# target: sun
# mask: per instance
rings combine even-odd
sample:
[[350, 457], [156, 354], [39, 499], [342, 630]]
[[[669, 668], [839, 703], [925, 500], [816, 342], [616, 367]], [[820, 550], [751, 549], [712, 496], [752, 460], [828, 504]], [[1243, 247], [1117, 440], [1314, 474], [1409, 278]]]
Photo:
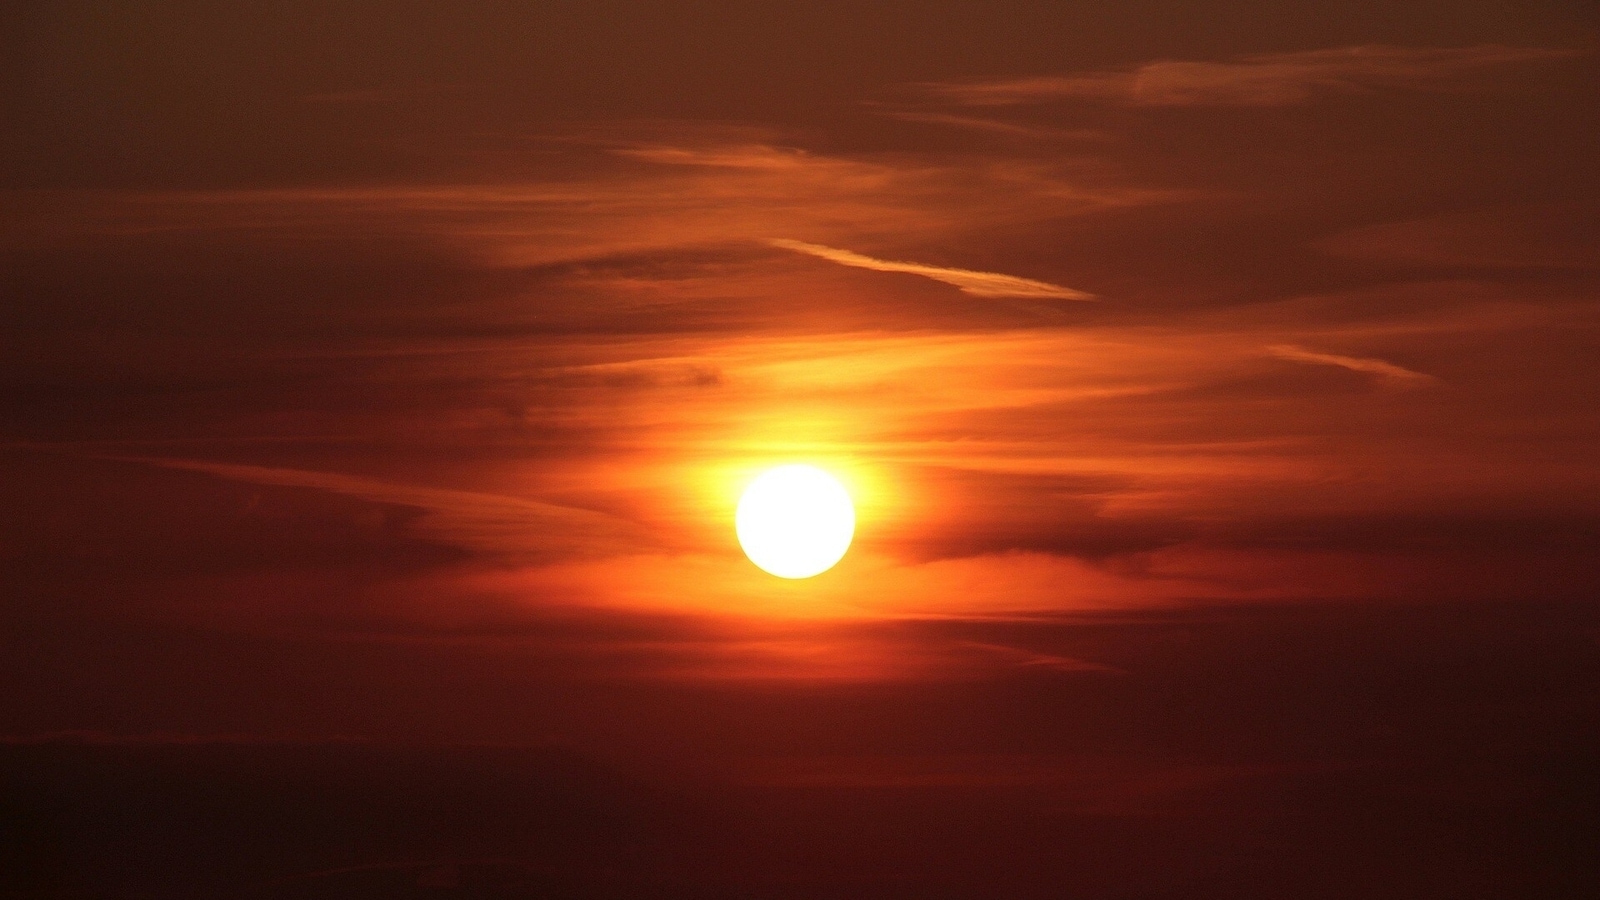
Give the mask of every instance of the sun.
[[842, 484], [829, 473], [810, 465], [794, 464], [770, 469], [759, 476], [745, 489], [737, 508], [735, 520], [738, 541], [752, 562], [766, 572], [787, 579], [809, 578], [830, 569], [842, 558], [851, 543], [855, 526], [854, 504]]

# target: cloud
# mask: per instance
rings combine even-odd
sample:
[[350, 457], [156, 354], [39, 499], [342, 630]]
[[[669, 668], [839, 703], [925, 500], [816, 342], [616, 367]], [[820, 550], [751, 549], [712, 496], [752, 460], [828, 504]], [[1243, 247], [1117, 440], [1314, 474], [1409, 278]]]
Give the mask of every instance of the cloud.
[[1012, 297], [1038, 299], [1094, 300], [1092, 294], [1040, 281], [1010, 275], [879, 259], [844, 250], [789, 239], [775, 239], [767, 242], [772, 246], [818, 257], [841, 265], [878, 271], [912, 274], [949, 284], [968, 294], [983, 297]]
[[1280, 359], [1317, 365], [1329, 365], [1369, 374], [1399, 382], [1418, 383], [1434, 382], [1438, 380], [1433, 376], [1411, 370], [1380, 359], [1355, 357], [1317, 352], [1292, 345], [1274, 345], [1266, 348], [1269, 354]]
[[60, 192], [27, 196], [0, 214], [0, 249], [38, 249], [90, 239], [147, 240], [194, 235], [247, 237], [253, 246], [299, 246], [354, 235], [429, 245], [499, 267], [523, 268], [631, 255], [743, 245], [767, 235], [804, 234], [832, 244], [888, 238], [937, 239], [1109, 210], [1190, 200], [1192, 193], [1134, 185], [1110, 173], [1058, 161], [952, 160], [929, 155], [829, 156], [751, 141], [736, 131], [723, 140], [705, 136], [675, 144], [598, 145], [580, 135], [558, 145], [577, 174], [568, 178], [529, 179], [526, 173], [466, 182], [217, 190]]
[[1567, 203], [1491, 207], [1437, 216], [1364, 226], [1330, 236], [1312, 244], [1317, 249], [1334, 256], [1429, 266], [1514, 269], [1519, 268], [1588, 269], [1600, 268], [1600, 211], [1593, 204]]
[[1096, 142], [1106, 142], [1112, 139], [1108, 132], [1094, 129], [1063, 129], [975, 116], [968, 116], [946, 113], [909, 110], [887, 110], [880, 113], [886, 117], [906, 122], [975, 131], [1033, 140], [1054, 140]]
[[206, 474], [223, 479], [261, 485], [310, 488], [374, 502], [416, 507], [428, 513], [410, 527], [437, 539], [508, 558], [545, 558], [556, 555], [593, 555], [642, 544], [638, 529], [622, 519], [594, 511], [497, 494], [398, 484], [337, 473], [170, 458], [133, 458], [126, 461]]
[[685, 146], [658, 145], [616, 148], [609, 151], [615, 155], [661, 165], [710, 167], [715, 168], [765, 170], [796, 170], [806, 167], [814, 158], [802, 151], [763, 144], [733, 144], [731, 145]]
[[1084, 100], [1140, 106], [1171, 107], [1192, 106], [1276, 107], [1302, 104], [1324, 93], [1353, 93], [1388, 87], [1429, 88], [1487, 67], [1573, 57], [1582, 51], [1490, 45], [1461, 48], [1414, 48], [1377, 45], [1363, 45], [1301, 52], [1251, 55], [1226, 62], [1159, 60], [1130, 69], [1011, 79], [963, 84], [932, 84], [924, 87], [935, 96], [968, 106], [1002, 106], [1069, 100]]
[[1019, 668], [1028, 668], [1061, 672], [1117, 674], [1126, 674], [1125, 670], [1073, 657], [1035, 651], [1003, 644], [978, 641], [964, 641], [962, 645], [987, 654], [993, 654], [997, 659]]
[[[262, 467], [212, 475], [301, 486], [284, 492], [296, 504], [334, 505], [307, 488], [408, 507], [350, 512], [340, 503], [325, 538], [285, 527], [271, 556], [231, 548], [277, 526], [257, 516], [230, 532], [226, 549], [258, 571], [306, 548], [375, 565], [409, 554], [411, 536], [428, 535], [492, 562], [527, 559], [543, 570], [509, 596], [737, 616], [753, 607], [727, 523], [737, 473], [771, 459], [826, 456], [856, 466], [863, 485], [862, 521], [874, 525], [852, 558], [873, 577], [841, 576], [839, 615], [1156, 602], [1171, 597], [1332, 590], [1250, 559], [1206, 561], [1207, 522], [1291, 515], [1313, 518], [1329, 508], [1421, 508], [1448, 500], [1514, 514], [1559, 481], [1564, 497], [1593, 482], [1587, 392], [1593, 293], [1577, 283], [1368, 284], [1339, 294], [1315, 293], [1351, 278], [1344, 266], [1298, 251], [1329, 214], [1343, 224], [1406, 218], [1428, 211], [1375, 191], [1376, 210], [1321, 212], [1235, 227], [1208, 203], [1088, 221], [1072, 214], [1152, 202], [1111, 162], [1005, 152], [840, 154], [789, 151], [739, 133], [713, 140], [568, 146], [568, 177], [519, 172], [514, 180], [201, 192], [84, 192], [42, 206], [43, 229], [14, 231], [48, 246], [17, 258], [44, 273], [25, 281], [37, 340], [6, 360], [31, 440], [98, 439], [78, 451], [221, 459], [220, 440]], [[1078, 281], [1126, 299], [1067, 329], [1011, 314], [1010, 306], [1068, 306], [1059, 301], [980, 300], [985, 295], [1059, 297], [1072, 289], [999, 272]], [[631, 545], [597, 521], [592, 545], [575, 532], [589, 522], [529, 506], [519, 497], [622, 513], [650, 538]], [[1451, 404], [1432, 391], [1364, 389], [1367, 380], [1425, 386], [1427, 378], [1384, 360], [1450, 360]], [[1386, 590], [1389, 563], [1351, 561], [1352, 550], [1325, 565], [1353, 573], [1340, 589]], [[350, 472], [399, 471], [402, 485], [306, 471], [308, 458]], [[958, 247], [962, 256], [932, 257], [885, 247]], [[475, 569], [457, 554], [426, 572]], [[872, 277], [848, 269], [919, 275], [930, 282]], [[172, 550], [168, 571], [199, 554]], [[922, 264], [970, 261], [973, 272]]]

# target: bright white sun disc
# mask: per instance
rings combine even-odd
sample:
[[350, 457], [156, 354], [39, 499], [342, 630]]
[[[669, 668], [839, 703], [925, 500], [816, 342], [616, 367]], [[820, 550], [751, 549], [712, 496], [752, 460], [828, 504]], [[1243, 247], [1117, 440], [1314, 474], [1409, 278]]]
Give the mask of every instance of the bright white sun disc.
[[809, 578], [834, 566], [843, 556], [852, 541], [855, 523], [854, 508], [850, 496], [837, 479], [812, 465], [795, 464], [774, 468], [758, 476], [744, 491], [736, 511], [736, 531], [739, 543], [754, 564], [770, 574], [789, 579]]

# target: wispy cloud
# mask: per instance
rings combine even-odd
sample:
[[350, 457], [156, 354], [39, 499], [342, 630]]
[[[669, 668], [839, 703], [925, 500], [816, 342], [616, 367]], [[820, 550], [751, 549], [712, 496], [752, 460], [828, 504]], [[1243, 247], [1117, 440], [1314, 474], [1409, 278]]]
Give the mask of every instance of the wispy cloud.
[[267, 486], [311, 488], [374, 502], [416, 507], [427, 513], [413, 527], [421, 534], [467, 548], [502, 556], [527, 559], [561, 555], [602, 553], [641, 543], [639, 529], [624, 520], [603, 513], [505, 495], [399, 484], [338, 473], [171, 458], [137, 458], [129, 460], [165, 468], [201, 473], [228, 480]]
[[794, 170], [807, 166], [814, 158], [800, 150], [755, 143], [730, 145], [694, 146], [653, 145], [613, 148], [609, 151], [615, 155], [663, 165], [694, 166], [716, 168], [765, 170]]
[[886, 110], [881, 113], [885, 117], [911, 123], [944, 127], [1001, 135], [1032, 140], [1051, 140], [1097, 142], [1111, 141], [1111, 135], [1104, 131], [1093, 129], [1067, 129], [1020, 123], [984, 117], [913, 110]]
[[1026, 163], [1011, 159], [954, 162], [934, 156], [868, 157], [831, 156], [750, 141], [735, 131], [730, 140], [594, 146], [574, 137], [566, 149], [581, 175], [574, 178], [332, 187], [146, 192], [91, 192], [18, 199], [50, 211], [46, 217], [22, 208], [0, 212], [0, 245], [34, 247], [91, 235], [126, 237], [213, 232], [279, 236], [298, 241], [354, 234], [433, 244], [496, 265], [527, 267], [629, 254], [740, 244], [768, 235], [805, 234], [835, 245], [893, 235], [933, 238], [1189, 198], [1190, 193], [1132, 185], [1106, 172], [1047, 162]]
[[1578, 270], [1600, 268], [1600, 204], [1577, 202], [1498, 206], [1415, 219], [1369, 225], [1342, 232], [1315, 242], [1312, 246], [1331, 255], [1430, 266], [1473, 268], [1544, 268]]
[[1073, 99], [1141, 106], [1286, 106], [1304, 103], [1323, 93], [1353, 93], [1385, 87], [1433, 88], [1482, 68], [1577, 56], [1581, 50], [1490, 45], [1461, 48], [1415, 48], [1378, 45], [1365, 45], [1300, 52], [1252, 55], [1225, 62], [1161, 60], [1126, 69], [959, 84], [932, 84], [924, 87], [935, 96], [967, 106], [1003, 106]]
[[1358, 372], [1370, 374], [1398, 382], [1418, 384], [1438, 381], [1434, 376], [1414, 371], [1380, 359], [1355, 357], [1318, 352], [1293, 345], [1274, 345], [1266, 348], [1269, 354], [1280, 359], [1316, 365], [1336, 366]]
[[949, 284], [968, 294], [984, 297], [1009, 297], [1039, 299], [1094, 300], [1092, 294], [1045, 282], [1004, 274], [879, 259], [845, 250], [788, 239], [774, 239], [767, 242], [772, 246], [814, 256], [842, 265], [877, 271], [912, 274]]
[[992, 654], [998, 659], [1018, 668], [1029, 668], [1065, 672], [1088, 672], [1110, 674], [1127, 674], [1123, 669], [1057, 654], [1043, 653], [1018, 647], [988, 642], [966, 641], [962, 645], [987, 654]]

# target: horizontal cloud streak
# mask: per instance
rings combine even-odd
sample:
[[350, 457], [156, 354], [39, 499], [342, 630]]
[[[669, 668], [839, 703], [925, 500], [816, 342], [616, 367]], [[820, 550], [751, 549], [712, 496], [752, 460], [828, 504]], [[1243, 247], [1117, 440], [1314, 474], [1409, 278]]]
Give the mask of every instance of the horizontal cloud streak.
[[196, 472], [228, 480], [268, 486], [310, 488], [365, 500], [420, 508], [428, 513], [414, 527], [427, 536], [470, 549], [511, 557], [523, 558], [608, 552], [639, 541], [635, 528], [624, 520], [598, 512], [504, 495], [399, 484], [343, 474], [185, 459], [137, 458], [128, 460], [165, 468]]
[[1416, 265], [1485, 269], [1547, 268], [1576, 270], [1600, 268], [1600, 208], [1595, 203], [1579, 201], [1488, 207], [1449, 214], [1368, 225], [1341, 232], [1315, 242], [1313, 248], [1337, 257], [1379, 260]]
[[1195, 192], [1137, 185], [1107, 172], [1051, 161], [993, 160], [976, 165], [926, 156], [828, 156], [749, 142], [737, 131], [728, 138], [598, 149], [573, 139], [567, 158], [588, 170], [580, 177], [259, 189], [7, 193], [0, 215], [0, 250], [34, 250], [88, 240], [129, 240], [229, 234], [256, 242], [290, 240], [304, 244], [353, 234], [428, 244], [498, 266], [515, 268], [594, 260], [606, 256], [741, 245], [768, 235], [804, 234], [835, 245], [894, 236], [946, 241], [953, 236], [1111, 210], [1193, 199]]
[[1268, 353], [1279, 359], [1310, 364], [1340, 367], [1353, 371], [1375, 375], [1395, 381], [1417, 383], [1437, 381], [1436, 377], [1408, 369], [1380, 359], [1355, 357], [1318, 352], [1292, 345], [1274, 345], [1267, 348]]
[[772, 246], [818, 257], [841, 265], [885, 272], [913, 274], [955, 286], [964, 293], [984, 297], [1009, 297], [1046, 299], [1093, 300], [1092, 294], [1036, 280], [1003, 274], [878, 259], [849, 251], [789, 239], [775, 239], [768, 242]]
[[1320, 93], [1351, 93], [1383, 87], [1431, 87], [1486, 67], [1571, 57], [1579, 54], [1576, 50], [1489, 45], [1463, 48], [1413, 48], [1378, 45], [1364, 45], [1302, 52], [1246, 56], [1230, 62], [1158, 60], [1133, 69], [1002, 80], [965, 84], [938, 84], [927, 87], [936, 96], [968, 106], [1002, 106], [1068, 100], [1086, 100], [1138, 106], [1288, 106], [1308, 102]]

